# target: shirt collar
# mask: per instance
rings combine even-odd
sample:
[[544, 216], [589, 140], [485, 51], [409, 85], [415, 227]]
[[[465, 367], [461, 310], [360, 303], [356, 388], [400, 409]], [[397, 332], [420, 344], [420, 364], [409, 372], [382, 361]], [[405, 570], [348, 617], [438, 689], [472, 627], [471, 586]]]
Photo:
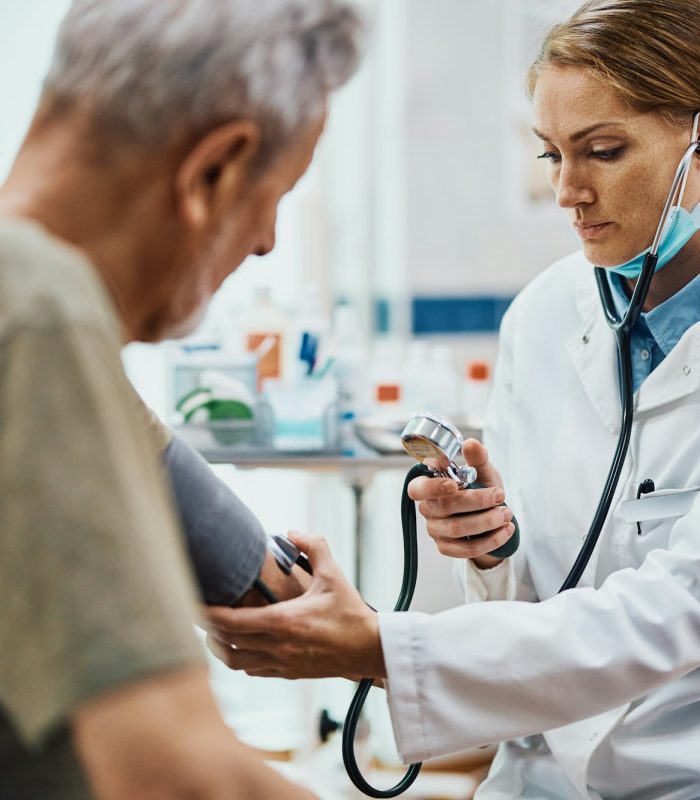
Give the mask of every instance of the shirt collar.
[[[700, 274], [678, 292], [666, 301], [649, 312], [641, 314], [637, 326], [639, 335], [650, 333], [665, 355], [669, 354], [687, 330], [700, 320]], [[622, 277], [609, 271], [605, 272], [612, 290], [613, 300], [617, 311], [622, 317], [628, 308], [629, 299], [625, 291]]]

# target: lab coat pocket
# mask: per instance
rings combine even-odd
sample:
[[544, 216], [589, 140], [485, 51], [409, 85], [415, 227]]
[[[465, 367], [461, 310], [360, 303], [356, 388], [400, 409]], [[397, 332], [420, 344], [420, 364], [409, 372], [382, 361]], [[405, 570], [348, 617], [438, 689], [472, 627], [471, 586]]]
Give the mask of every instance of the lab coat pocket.
[[678, 518], [686, 515], [692, 506], [700, 490], [700, 486], [686, 489], [663, 489], [649, 493], [639, 499], [624, 501], [621, 506], [626, 523], [657, 520]]
[[652, 550], [669, 548], [671, 535], [675, 525], [686, 515], [700, 496], [700, 487], [692, 487], [688, 489], [663, 489], [649, 494], [638, 500], [624, 501], [621, 505], [623, 517], [629, 529], [628, 544], [629, 561], [620, 567], [630, 566], [635, 568], [640, 566], [647, 554]]

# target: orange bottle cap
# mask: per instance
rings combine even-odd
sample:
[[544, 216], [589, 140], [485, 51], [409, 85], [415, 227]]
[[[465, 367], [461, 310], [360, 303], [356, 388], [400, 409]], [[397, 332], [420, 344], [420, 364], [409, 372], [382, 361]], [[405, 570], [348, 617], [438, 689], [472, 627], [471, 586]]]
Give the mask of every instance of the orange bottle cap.
[[397, 384], [379, 384], [376, 388], [376, 398], [378, 402], [398, 402], [401, 397], [401, 387]]
[[491, 376], [491, 369], [488, 362], [480, 361], [472, 361], [467, 364], [466, 371], [466, 375], [470, 380], [481, 381], [489, 380]]

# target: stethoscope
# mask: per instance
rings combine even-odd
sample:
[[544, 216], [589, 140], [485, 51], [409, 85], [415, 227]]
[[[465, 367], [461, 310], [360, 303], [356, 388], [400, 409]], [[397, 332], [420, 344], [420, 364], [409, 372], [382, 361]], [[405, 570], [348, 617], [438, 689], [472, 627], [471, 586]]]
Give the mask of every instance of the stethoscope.
[[[583, 545], [566, 579], [561, 587], [560, 593], [577, 585], [593, 553], [610, 509], [630, 443], [633, 420], [633, 385], [631, 351], [630, 345], [632, 331], [643, 310], [657, 266], [658, 252], [662, 237], [677, 196], [682, 197], [693, 157], [698, 150], [699, 143], [696, 139], [688, 147], [679, 164], [650, 249], [644, 259], [643, 266], [626, 312], [621, 317], [615, 306], [605, 268], [595, 268], [595, 276], [599, 294], [606, 321], [616, 337], [622, 413], [621, 429], [616, 448], [598, 506]], [[697, 136], [697, 116], [693, 136]]]
[[[634, 415], [631, 346], [631, 333], [643, 310], [656, 269], [660, 244], [676, 198], [680, 204], [693, 157], [700, 148], [700, 142], [696, 140], [698, 120], [696, 115], [692, 144], [688, 147], [679, 164], [651, 246], [644, 259], [642, 269], [626, 312], [622, 316], [618, 313], [604, 268], [595, 268], [594, 273], [605, 318], [616, 338], [622, 414], [621, 429], [616, 448], [596, 511], [583, 544], [568, 575], [560, 588], [559, 593], [576, 587], [591, 558], [610, 510], [630, 443]], [[417, 577], [417, 541], [415, 507], [408, 495], [408, 485], [415, 477], [422, 475], [447, 477], [457, 482], [461, 489], [477, 488], [476, 471], [472, 466], [457, 466], [456, 459], [461, 452], [462, 438], [457, 428], [437, 415], [423, 413], [412, 416], [402, 435], [403, 448], [419, 462], [408, 472], [403, 491], [401, 509], [404, 538], [404, 575], [400, 595], [394, 610], [403, 612], [409, 608]], [[349, 776], [357, 788], [368, 796], [379, 798], [394, 798], [408, 789], [418, 776], [422, 764], [412, 764], [400, 782], [390, 789], [378, 790], [366, 782], [357, 765], [354, 753], [355, 732], [362, 708], [373, 682], [368, 679], [360, 682], [343, 727], [343, 759]], [[509, 542], [492, 554], [504, 557], [516, 552], [519, 541], [518, 524], [513, 517], [516, 529]], [[422, 462], [427, 459], [436, 459], [437, 466], [427, 467]]]

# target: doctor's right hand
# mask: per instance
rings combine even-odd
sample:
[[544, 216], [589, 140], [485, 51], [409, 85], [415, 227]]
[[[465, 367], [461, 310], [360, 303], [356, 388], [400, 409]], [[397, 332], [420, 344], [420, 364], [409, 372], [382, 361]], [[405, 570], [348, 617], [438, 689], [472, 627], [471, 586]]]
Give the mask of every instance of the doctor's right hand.
[[463, 445], [463, 454], [466, 461], [477, 470], [477, 481], [486, 488], [461, 490], [453, 480], [446, 478], [419, 477], [413, 480], [408, 487], [409, 496], [416, 502], [419, 513], [426, 519], [428, 533], [434, 540], [440, 552], [448, 557], [472, 559], [478, 568], [486, 569], [497, 565], [501, 560], [487, 554], [505, 544], [513, 535], [515, 528], [511, 521], [514, 514], [505, 506], [501, 505], [505, 499], [502, 480], [498, 472], [489, 460], [487, 449], [475, 439], [467, 439]]

